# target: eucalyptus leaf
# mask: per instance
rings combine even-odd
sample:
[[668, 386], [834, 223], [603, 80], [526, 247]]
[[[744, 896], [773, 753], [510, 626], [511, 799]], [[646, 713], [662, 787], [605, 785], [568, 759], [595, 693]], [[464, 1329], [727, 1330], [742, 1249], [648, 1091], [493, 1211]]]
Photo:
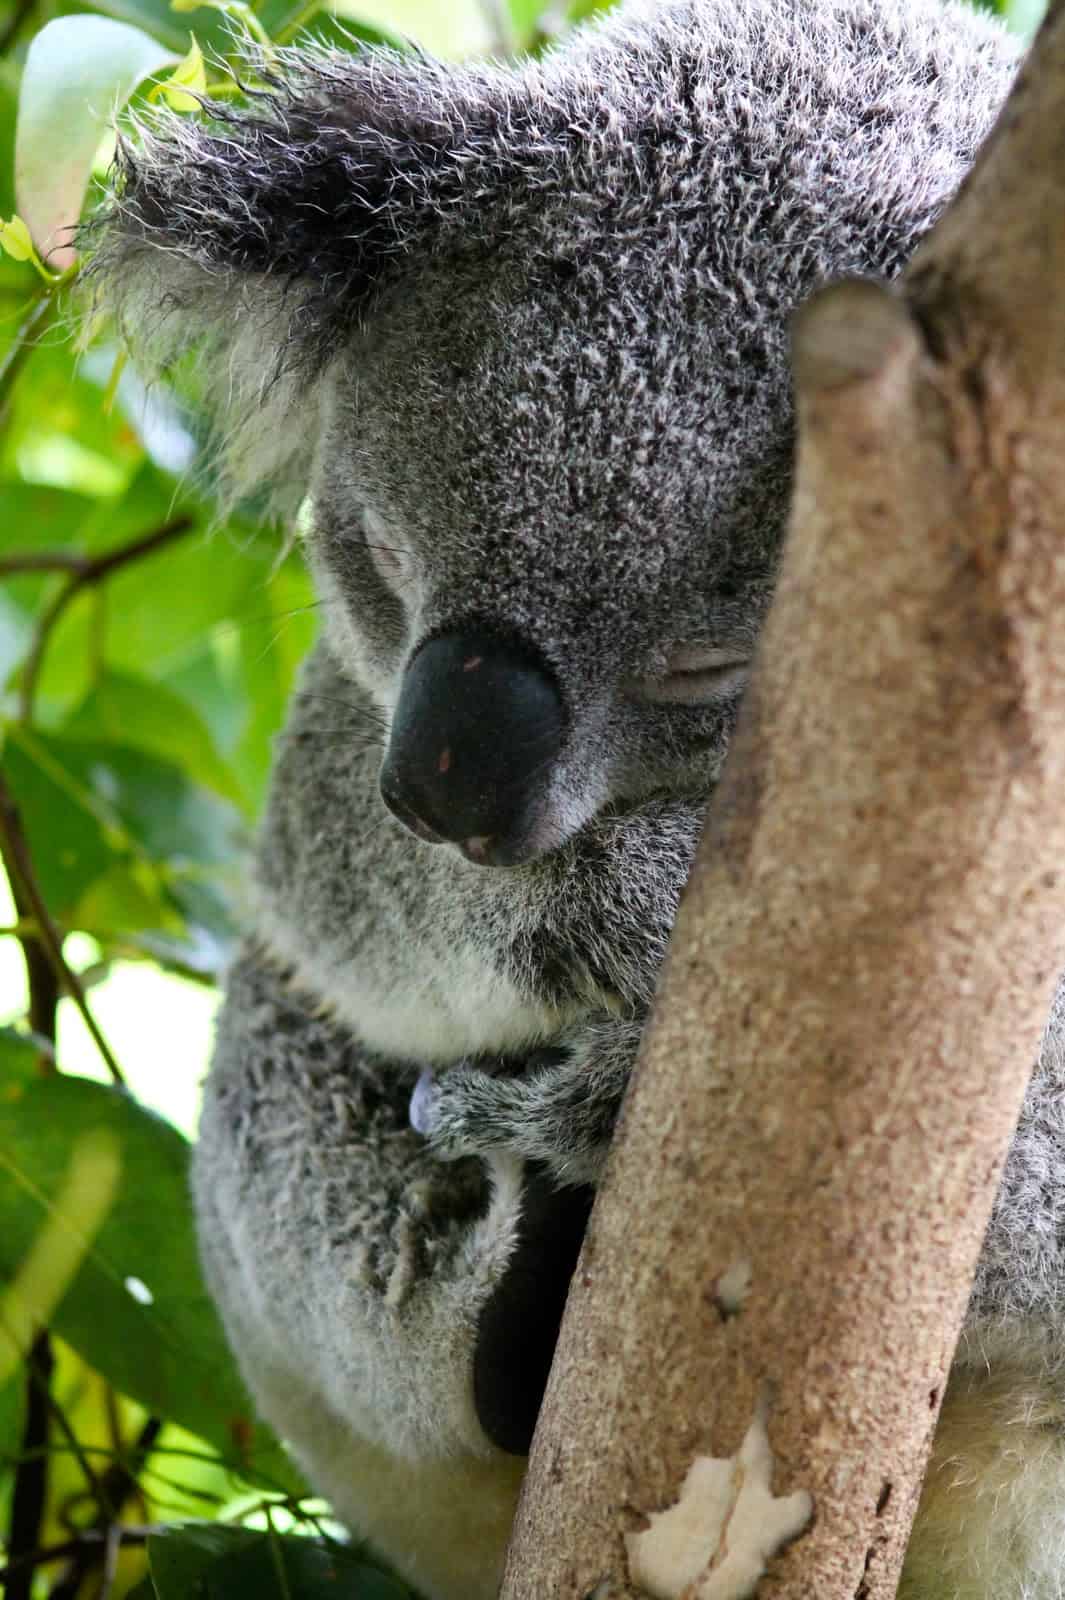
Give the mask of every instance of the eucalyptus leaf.
[[16, 131], [15, 174], [17, 205], [41, 254], [55, 270], [64, 270], [75, 258], [70, 232], [78, 221], [100, 142], [116, 113], [145, 78], [177, 61], [174, 52], [137, 27], [104, 16], [80, 15], [59, 18], [47, 24], [32, 40], [23, 74]]
[[416, 1600], [410, 1588], [371, 1561], [361, 1548], [240, 1528], [206, 1524], [188, 1524], [169, 1528], [149, 1538], [149, 1562], [158, 1600], [341, 1600]]
[[78, 1078], [52, 1076], [25, 1085], [19, 1095], [0, 1099], [0, 1275], [12, 1277], [43, 1224], [55, 1214], [53, 1205], [77, 1141], [94, 1130], [106, 1130], [117, 1143], [121, 1171], [114, 1203], [53, 1317], [53, 1327], [94, 1369], [153, 1413], [173, 1420], [213, 1445], [232, 1467], [272, 1486], [299, 1493], [303, 1488], [275, 1438], [256, 1420], [200, 1274], [188, 1188], [189, 1146], [179, 1133], [121, 1091]]
[[62, 731], [71, 738], [104, 740], [149, 752], [178, 767], [186, 777], [238, 804], [244, 801], [240, 784], [219, 753], [208, 729], [195, 707], [167, 686], [119, 669], [109, 669], [97, 678], [87, 696], [65, 722]]

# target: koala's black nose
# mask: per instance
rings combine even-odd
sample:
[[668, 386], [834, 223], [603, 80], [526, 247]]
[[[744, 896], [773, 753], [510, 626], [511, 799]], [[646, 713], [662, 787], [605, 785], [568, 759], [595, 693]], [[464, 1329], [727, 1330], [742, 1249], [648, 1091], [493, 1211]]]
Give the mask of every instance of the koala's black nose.
[[416, 654], [406, 670], [380, 780], [383, 799], [396, 816], [422, 838], [459, 843], [469, 859], [485, 864], [511, 865], [535, 852], [529, 848], [529, 832], [563, 738], [564, 716], [559, 692], [544, 666], [517, 647], [472, 633], [452, 633], [429, 639]]

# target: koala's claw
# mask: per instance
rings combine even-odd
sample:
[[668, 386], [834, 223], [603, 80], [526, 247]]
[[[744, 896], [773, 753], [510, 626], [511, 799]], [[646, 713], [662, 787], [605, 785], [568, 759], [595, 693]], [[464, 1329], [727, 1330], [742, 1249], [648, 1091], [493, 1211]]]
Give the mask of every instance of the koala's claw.
[[437, 1077], [427, 1070], [418, 1079], [410, 1103], [410, 1122], [442, 1161], [505, 1150], [543, 1166], [562, 1184], [582, 1184], [597, 1181], [629, 1070], [639, 1041], [640, 1023], [606, 1019], [552, 1046], [534, 1050], [513, 1070], [515, 1063], [462, 1061]]
[[409, 1115], [410, 1126], [429, 1142], [437, 1156], [445, 1160], [454, 1160], [470, 1154], [483, 1153], [501, 1142], [492, 1130], [493, 1120], [484, 1102], [484, 1089], [491, 1103], [493, 1081], [489, 1073], [463, 1061], [438, 1077], [430, 1068], [422, 1070], [411, 1096]]
[[434, 1124], [434, 1105], [437, 1094], [436, 1076], [431, 1069], [427, 1068], [421, 1072], [411, 1096], [409, 1108], [409, 1125], [418, 1133], [427, 1137], [432, 1133]]

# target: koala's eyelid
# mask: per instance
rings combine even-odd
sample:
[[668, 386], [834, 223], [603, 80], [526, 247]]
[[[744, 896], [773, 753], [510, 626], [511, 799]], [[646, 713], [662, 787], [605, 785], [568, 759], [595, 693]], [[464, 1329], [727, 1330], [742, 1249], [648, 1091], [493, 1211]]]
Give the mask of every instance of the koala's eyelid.
[[381, 577], [390, 588], [397, 592], [411, 577], [414, 570], [413, 552], [372, 514], [368, 512], [363, 517], [363, 537], [365, 545]]
[[751, 654], [735, 647], [690, 646], [675, 651], [668, 657], [664, 672], [636, 679], [629, 687], [637, 698], [649, 703], [705, 704], [720, 700], [736, 693], [744, 686], [749, 672]]
[[750, 664], [750, 651], [734, 646], [691, 645], [672, 651], [666, 662], [666, 674], [700, 673], [717, 668]]

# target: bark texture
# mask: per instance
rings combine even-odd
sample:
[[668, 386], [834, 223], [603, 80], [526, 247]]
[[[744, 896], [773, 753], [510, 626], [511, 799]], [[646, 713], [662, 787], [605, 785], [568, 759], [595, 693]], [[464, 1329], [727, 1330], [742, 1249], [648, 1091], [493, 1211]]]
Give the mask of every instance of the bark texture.
[[634, 1594], [623, 1536], [674, 1502], [696, 1456], [733, 1456], [765, 1401], [776, 1495], [808, 1490], [815, 1507], [810, 1527], [772, 1561], [757, 1593], [776, 1600], [884, 1600], [893, 1596], [928, 1445], [996, 1186], [1062, 959], [1065, 804], [1065, 9], [1057, 5], [967, 186], [895, 290], [854, 283], [825, 292], [799, 316], [794, 345], [800, 436], [792, 530], [755, 680], [676, 931], [659, 1004], [577, 1270], [511, 1549], [504, 1600], [617, 1600]]

